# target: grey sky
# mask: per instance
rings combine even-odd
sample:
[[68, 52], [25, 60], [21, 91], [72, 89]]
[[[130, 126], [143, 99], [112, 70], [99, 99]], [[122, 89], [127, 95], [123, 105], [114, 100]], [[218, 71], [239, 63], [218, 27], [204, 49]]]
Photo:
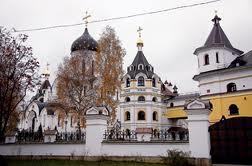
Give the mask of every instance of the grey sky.
[[[143, 27], [142, 35], [144, 46], [143, 50], [147, 59], [154, 67], [156, 72], [163, 80], [167, 80], [177, 84], [180, 92], [188, 92], [197, 90], [197, 83], [191, 79], [196, 72], [197, 61], [193, 51], [198, 47], [203, 45], [213, 25], [211, 20], [214, 16], [214, 11], [218, 9], [218, 15], [222, 18], [221, 25], [233, 46], [246, 52], [252, 49], [252, 35], [251, 31], [252, 27], [252, 0], [223, 0], [213, 4], [177, 10], [169, 12], [121, 20], [99, 23], [95, 23], [88, 26], [90, 34], [97, 40], [102, 31], [107, 24], [114, 27], [127, 53], [124, 60], [124, 69], [131, 64], [137, 52], [136, 43], [138, 26]], [[23, 29], [40, 27], [63, 24], [81, 23], [87, 9], [92, 16], [91, 20], [94, 20], [129, 15], [144, 12], [169, 8], [195, 3], [208, 1], [206, 0], [124, 0], [126, 1], [112, 0], [101, 1], [95, 0], [4, 0], [0, 0], [0, 25], [9, 28]], [[64, 56], [70, 56], [70, 49], [72, 42], [82, 34], [84, 30], [84, 25], [74, 27], [32, 32], [26, 32], [29, 36], [29, 43], [33, 48], [35, 57], [37, 57], [41, 65], [41, 71], [45, 68], [47, 62], [49, 62], [53, 79], [57, 68]]]

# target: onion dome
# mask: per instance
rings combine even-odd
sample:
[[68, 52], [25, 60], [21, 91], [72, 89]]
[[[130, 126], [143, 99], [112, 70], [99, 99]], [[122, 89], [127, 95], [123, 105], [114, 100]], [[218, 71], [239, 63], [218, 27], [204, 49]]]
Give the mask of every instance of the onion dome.
[[92, 38], [88, 32], [88, 30], [86, 27], [85, 30], [83, 34], [77, 39], [74, 41], [71, 47], [71, 52], [82, 50], [84, 50], [97, 51], [98, 45], [98, 43]]

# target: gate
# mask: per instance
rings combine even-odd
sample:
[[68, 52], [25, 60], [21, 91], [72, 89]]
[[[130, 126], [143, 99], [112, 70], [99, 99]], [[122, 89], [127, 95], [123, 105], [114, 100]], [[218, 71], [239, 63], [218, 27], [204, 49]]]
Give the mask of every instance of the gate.
[[248, 164], [252, 165], [252, 117], [235, 117], [237, 118], [232, 118], [228, 119], [222, 118], [222, 120], [221, 121], [214, 124], [209, 127], [211, 147], [210, 154], [211, 154], [212, 162], [216, 164]]

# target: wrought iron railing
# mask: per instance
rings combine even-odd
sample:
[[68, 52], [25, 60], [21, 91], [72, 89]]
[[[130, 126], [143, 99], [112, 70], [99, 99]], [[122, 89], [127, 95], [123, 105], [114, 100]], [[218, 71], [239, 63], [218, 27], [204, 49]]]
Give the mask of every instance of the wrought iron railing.
[[86, 138], [86, 136], [85, 132], [81, 132], [75, 131], [77, 132], [60, 132], [56, 134], [56, 142], [72, 143], [73, 142], [85, 142]]
[[188, 141], [189, 139], [189, 135], [187, 130], [183, 131], [173, 131], [163, 130], [159, 130], [157, 131], [152, 131], [151, 137], [151, 141]]
[[137, 136], [135, 131], [133, 129], [132, 131], [128, 130], [117, 131], [115, 130], [106, 130], [104, 134], [104, 141], [135, 141], [137, 140]]
[[28, 143], [39, 142], [43, 142], [44, 139], [43, 134], [43, 133], [39, 131], [35, 132], [31, 131], [23, 130], [22, 131], [18, 131], [17, 133], [16, 140], [17, 143]]

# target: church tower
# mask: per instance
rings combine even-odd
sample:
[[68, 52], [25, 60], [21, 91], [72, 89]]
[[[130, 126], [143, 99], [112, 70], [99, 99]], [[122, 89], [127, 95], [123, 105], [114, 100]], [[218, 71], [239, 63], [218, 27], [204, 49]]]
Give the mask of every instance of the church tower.
[[123, 129], [134, 130], [145, 130], [156, 129], [160, 129], [161, 126], [162, 108], [165, 107], [162, 103], [161, 98], [161, 85], [162, 83], [158, 75], [154, 74], [154, 68], [147, 60], [142, 50], [144, 45], [143, 41], [141, 37], [141, 33], [142, 29], [139, 27], [138, 31], [139, 35], [137, 42], [137, 47], [138, 51], [131, 65], [127, 68], [127, 72], [122, 79], [121, 89], [122, 89], [120, 98], [119, 113], [119, 120], [121, 121]]
[[82, 59], [82, 65], [85, 71], [87, 72], [89, 71], [91, 75], [95, 75], [95, 69], [94, 65], [95, 55], [98, 49], [98, 43], [92, 37], [89, 33], [88, 31], [87, 24], [88, 26], [88, 22], [87, 18], [92, 17], [86, 13], [86, 16], [82, 19], [85, 20], [86, 27], [84, 33], [78, 38], [74, 41], [71, 47], [71, 55], [74, 56], [80, 56], [80, 59]]
[[243, 53], [243, 52], [233, 47], [231, 43], [225, 34], [223, 30], [220, 25], [221, 18], [216, 14], [214, 18], [212, 19], [213, 25], [213, 27], [204, 45], [198, 48], [194, 51], [194, 53], [197, 57], [198, 61], [198, 67], [199, 73], [202, 73], [215, 70], [222, 69], [228, 67], [233, 60]]

